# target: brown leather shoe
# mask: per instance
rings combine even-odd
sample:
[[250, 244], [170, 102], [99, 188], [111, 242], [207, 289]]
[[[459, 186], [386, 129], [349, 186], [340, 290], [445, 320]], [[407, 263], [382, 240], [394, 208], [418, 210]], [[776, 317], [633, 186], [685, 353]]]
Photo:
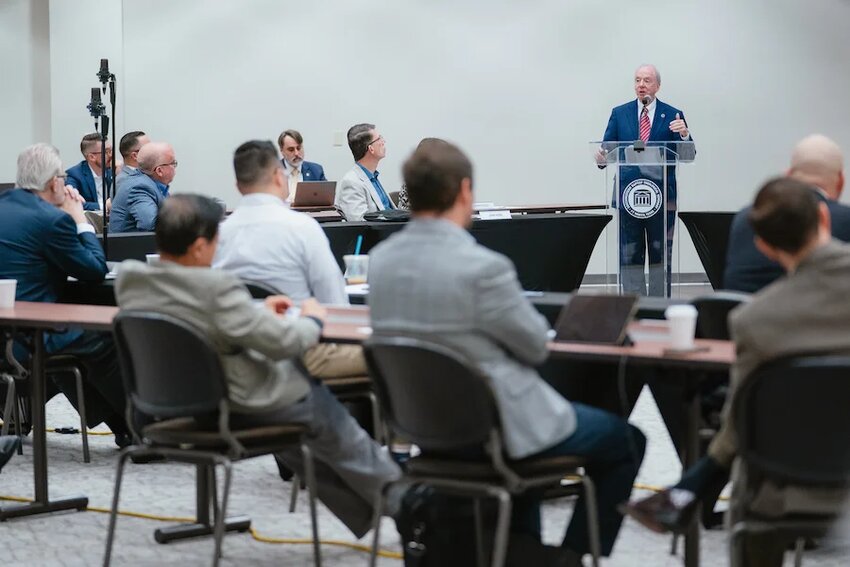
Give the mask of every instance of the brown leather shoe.
[[693, 492], [681, 489], [671, 488], [662, 491], [646, 498], [619, 506], [620, 512], [633, 518], [649, 529], [658, 533], [675, 532], [679, 533], [685, 531], [688, 527], [698, 506], [699, 501]]

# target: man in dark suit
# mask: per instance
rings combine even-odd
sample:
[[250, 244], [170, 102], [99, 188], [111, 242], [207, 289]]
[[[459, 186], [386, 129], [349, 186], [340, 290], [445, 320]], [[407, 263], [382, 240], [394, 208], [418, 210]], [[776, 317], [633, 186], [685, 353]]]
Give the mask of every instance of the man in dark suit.
[[[804, 138], [795, 146], [787, 175], [810, 185], [817, 190], [818, 197], [826, 203], [831, 215], [831, 229], [833, 237], [844, 242], [850, 242], [850, 207], [838, 202], [844, 186], [842, 151], [835, 142], [824, 136], [816, 134]], [[769, 259], [756, 248], [752, 226], [747, 219], [751, 207], [746, 207], [736, 214], [731, 227], [724, 276], [724, 288], [751, 293], [758, 291], [785, 274], [781, 265]]]
[[299, 182], [322, 181], [327, 181], [323, 168], [317, 163], [305, 161], [304, 157], [303, 138], [299, 131], [289, 129], [282, 132], [278, 138], [278, 145], [283, 156], [282, 162], [289, 186], [289, 203], [295, 200], [296, 189]]
[[[68, 276], [94, 283], [102, 281], [108, 270], [102, 248], [84, 214], [83, 199], [75, 188], [63, 185], [62, 163], [57, 150], [48, 144], [37, 144], [24, 149], [18, 158], [16, 188], [0, 194], [0, 278], [17, 279], [16, 300], [55, 303]], [[129, 443], [124, 417], [125, 396], [118, 365], [110, 334], [69, 328], [63, 331], [47, 334], [45, 345], [48, 354], [75, 354], [81, 359], [85, 367], [86, 407], [89, 426], [105, 421], [116, 435], [116, 443], [123, 445]], [[57, 386], [76, 407], [77, 401], [74, 380], [56, 379]], [[17, 345], [16, 356], [27, 356], [21, 344]]]
[[168, 195], [169, 187], [175, 176], [178, 163], [172, 146], [166, 143], [151, 142], [145, 145], [139, 150], [138, 157], [139, 168], [121, 177], [121, 183], [117, 189], [109, 221], [109, 232], [116, 233], [154, 231], [159, 210]]
[[112, 146], [110, 141], [106, 140], [106, 166], [102, 163], [101, 142], [100, 134], [96, 133], [85, 134], [81, 141], [80, 148], [84, 160], [66, 171], [67, 178], [66, 183], [76, 189], [85, 199], [84, 210], [101, 210], [103, 205], [103, 196], [104, 176], [107, 187], [111, 181], [112, 173], [109, 167], [112, 157]]
[[[622, 167], [619, 171], [617, 195], [620, 211], [619, 219], [620, 245], [620, 275], [623, 291], [643, 295], [647, 294], [644, 266], [648, 248], [649, 264], [649, 295], [658, 296], [669, 295], [670, 287], [669, 280], [676, 209], [676, 173], [674, 164], [667, 167], [666, 212], [662, 210], [662, 170], [652, 173], [638, 167]], [[688, 142], [692, 140], [682, 111], [657, 99], [656, 94], [661, 85], [660, 74], [654, 65], [643, 65], [635, 71], [634, 88], [637, 98], [613, 109], [603, 138], [604, 142]], [[670, 162], [675, 151], [681, 159], [693, 159], [695, 151], [690, 143], [667, 146], [665, 161]], [[635, 192], [651, 190], [650, 201], [644, 206], [643, 200], [635, 206]], [[605, 156], [600, 151], [597, 160], [604, 165]], [[664, 284], [665, 246], [667, 283]]]

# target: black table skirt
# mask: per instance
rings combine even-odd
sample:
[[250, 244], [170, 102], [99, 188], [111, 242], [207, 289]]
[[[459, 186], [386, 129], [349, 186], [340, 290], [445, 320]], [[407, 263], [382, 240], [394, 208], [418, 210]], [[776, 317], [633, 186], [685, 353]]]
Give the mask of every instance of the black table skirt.
[[[561, 214], [515, 215], [512, 219], [475, 221], [469, 231], [482, 245], [506, 255], [515, 265], [523, 288], [529, 290], [566, 292], [574, 290], [580, 285], [595, 245], [604, 228], [612, 220], [608, 214], [593, 214], [563, 213]], [[331, 222], [321, 224], [329, 240], [331, 249], [342, 270], [343, 256], [354, 252], [358, 236], [363, 236], [362, 253], [367, 253], [382, 240], [404, 227], [404, 223], [364, 223]], [[144, 261], [146, 254], [154, 253], [156, 248], [153, 233], [110, 234], [108, 244], [108, 261], [122, 261], [130, 258]]]

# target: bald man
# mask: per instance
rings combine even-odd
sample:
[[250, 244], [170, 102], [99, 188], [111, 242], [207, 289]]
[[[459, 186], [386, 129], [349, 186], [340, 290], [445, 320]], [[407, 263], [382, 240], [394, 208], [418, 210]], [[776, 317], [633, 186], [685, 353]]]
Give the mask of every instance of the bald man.
[[109, 222], [109, 231], [114, 233], [154, 231], [159, 209], [168, 195], [169, 185], [175, 177], [177, 165], [174, 150], [170, 144], [158, 142], [151, 142], [141, 147], [138, 154], [138, 169], [130, 172], [119, 180]]
[[[810, 185], [827, 204], [831, 217], [831, 231], [834, 238], [850, 243], [850, 208], [838, 202], [844, 186], [843, 159], [841, 150], [835, 142], [823, 135], [813, 134], [800, 141], [793, 150], [790, 165], [786, 175]], [[755, 247], [753, 230], [747, 219], [750, 207], [746, 207], [736, 214], [731, 226], [724, 278], [724, 289], [755, 293], [782, 276], [785, 272], [779, 264], [767, 258]]]
[[[667, 167], [619, 167], [617, 174], [616, 202], [619, 212], [619, 245], [620, 279], [623, 292], [654, 296], [670, 296], [671, 266], [677, 195], [676, 170], [671, 152]], [[603, 137], [604, 141], [614, 144], [603, 144], [608, 151], [619, 143], [630, 145], [639, 139], [650, 144], [667, 143], [662, 147], [677, 153], [680, 160], [693, 160], [695, 156], [693, 142], [683, 111], [659, 100], [656, 95], [661, 86], [660, 73], [654, 65], [646, 64], [637, 68], [634, 75], [634, 91], [637, 98], [613, 108]], [[604, 153], [597, 156], [604, 167]], [[645, 272], [647, 263], [649, 276], [648, 287]], [[663, 194], [666, 181], [666, 202]]]

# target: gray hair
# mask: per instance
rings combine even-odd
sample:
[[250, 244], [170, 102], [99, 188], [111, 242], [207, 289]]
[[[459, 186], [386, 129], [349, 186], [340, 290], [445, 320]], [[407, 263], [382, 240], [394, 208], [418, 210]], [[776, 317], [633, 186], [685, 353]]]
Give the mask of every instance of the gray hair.
[[657, 68], [654, 64], [641, 64], [636, 70], [636, 71], [642, 68], [651, 68], [654, 72], [656, 79], [657, 84], [661, 85], [661, 78], [660, 73]]
[[44, 143], [38, 143], [24, 149], [19, 155], [17, 161], [17, 170], [16, 185], [21, 188], [40, 191], [44, 190], [52, 178], [62, 173], [62, 163], [58, 149], [51, 145]]

